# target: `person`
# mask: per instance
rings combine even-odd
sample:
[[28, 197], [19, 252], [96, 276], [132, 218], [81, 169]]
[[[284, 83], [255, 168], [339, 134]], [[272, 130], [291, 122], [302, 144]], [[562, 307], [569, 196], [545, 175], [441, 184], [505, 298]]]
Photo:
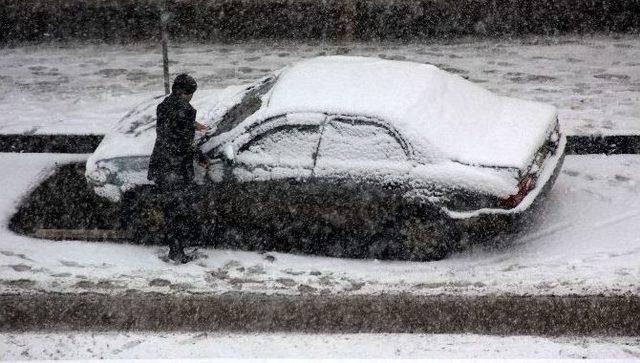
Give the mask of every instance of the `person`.
[[161, 201], [165, 224], [165, 241], [169, 246], [168, 259], [178, 263], [187, 263], [194, 258], [185, 254], [184, 247], [185, 242], [196, 238], [199, 230], [198, 226], [193, 224], [194, 216], [193, 206], [195, 202], [194, 163], [196, 157], [200, 163], [206, 164], [206, 159], [200, 150], [194, 143], [195, 130], [203, 131], [207, 128], [200, 123], [196, 122], [196, 110], [191, 106], [190, 102], [197, 88], [197, 82], [187, 74], [180, 74], [175, 79], [172, 85], [172, 92], [158, 105], [156, 110], [157, 116], [156, 139], [149, 166], [148, 179], [155, 183], [158, 196]]

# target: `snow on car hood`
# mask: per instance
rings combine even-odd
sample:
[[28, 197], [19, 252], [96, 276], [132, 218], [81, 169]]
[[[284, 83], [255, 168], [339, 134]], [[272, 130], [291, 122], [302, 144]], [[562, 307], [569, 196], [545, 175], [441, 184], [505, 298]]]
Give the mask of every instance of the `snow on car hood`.
[[313, 112], [374, 117], [385, 121], [397, 128], [419, 153], [429, 158], [445, 157], [465, 164], [510, 167], [525, 169], [553, 127], [558, 112], [554, 106], [540, 103], [498, 96], [462, 78], [439, 69], [432, 65], [359, 57], [332, 56], [315, 58], [301, 62], [284, 71], [271, 91], [265, 107], [251, 117], [263, 119], [274, 115], [298, 112]]
[[[121, 119], [110, 133], [106, 135], [101, 143], [88, 160], [87, 165], [92, 165], [101, 160], [141, 156], [151, 156], [156, 136], [156, 107], [166, 96], [155, 96], [150, 94], [148, 100], [138, 105]], [[196, 119], [210, 126], [213, 119], [219, 112], [215, 112], [222, 104], [221, 100], [229, 98], [237, 93], [243, 86], [234, 86], [222, 89], [199, 90], [195, 93], [191, 103], [198, 112]]]
[[[126, 114], [104, 138], [92, 155], [87, 160], [85, 176], [94, 184], [98, 186], [104, 184], [103, 188], [97, 188], [95, 192], [116, 202], [119, 198], [121, 193], [137, 185], [148, 184], [147, 175], [148, 162], [153, 149], [156, 137], [156, 107], [165, 97], [150, 95], [148, 100], [142, 103]], [[214, 118], [221, 113], [216, 111], [220, 107], [225, 108], [229, 102], [236, 102], [236, 94], [241, 90], [243, 86], [233, 86], [223, 89], [200, 90], [195, 93], [191, 103], [198, 111], [197, 120], [207, 125], [211, 125], [215, 122]]]

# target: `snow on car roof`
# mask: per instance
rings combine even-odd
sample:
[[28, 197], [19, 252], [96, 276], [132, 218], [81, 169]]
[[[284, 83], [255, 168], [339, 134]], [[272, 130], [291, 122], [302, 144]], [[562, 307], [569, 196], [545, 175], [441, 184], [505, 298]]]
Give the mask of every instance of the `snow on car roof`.
[[460, 77], [426, 64], [361, 57], [331, 56], [305, 60], [285, 70], [271, 91], [265, 106], [250, 119], [263, 118], [272, 115], [300, 112], [312, 112], [373, 117], [386, 121], [400, 131], [415, 148], [426, 156], [437, 157], [439, 153], [448, 158], [462, 163], [508, 167], [525, 168], [550, 131], [557, 114], [555, 107], [545, 104], [498, 96]]

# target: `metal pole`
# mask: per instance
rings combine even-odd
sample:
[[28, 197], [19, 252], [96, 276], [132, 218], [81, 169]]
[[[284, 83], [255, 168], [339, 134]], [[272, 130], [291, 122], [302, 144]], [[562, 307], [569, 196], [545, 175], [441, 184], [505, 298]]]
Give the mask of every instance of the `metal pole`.
[[164, 83], [165, 95], [169, 95], [170, 91], [169, 67], [168, 50], [168, 39], [167, 24], [169, 20], [170, 16], [168, 11], [167, 0], [163, 1], [163, 7], [161, 15], [161, 40], [163, 61]]
[[337, 12], [336, 27], [336, 39], [338, 43], [346, 43], [354, 41], [355, 29], [355, 21], [357, 14], [357, 8], [354, 0], [343, 0], [336, 3], [339, 7]]

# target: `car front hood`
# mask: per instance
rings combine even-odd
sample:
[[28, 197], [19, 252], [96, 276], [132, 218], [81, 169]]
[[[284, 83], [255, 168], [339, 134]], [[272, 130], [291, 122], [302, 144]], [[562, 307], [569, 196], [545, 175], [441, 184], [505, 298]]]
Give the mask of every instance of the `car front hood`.
[[[145, 179], [149, 158], [152, 153], [156, 137], [156, 107], [165, 97], [149, 94], [149, 99], [141, 103], [125, 115], [114, 126], [113, 130], [104, 137], [102, 141], [87, 161], [85, 174], [90, 184], [97, 186], [106, 185], [103, 179], [107, 179], [106, 184], [113, 185], [120, 188], [128, 188], [140, 184], [151, 183]], [[233, 86], [223, 89], [200, 90], [195, 93], [191, 103], [198, 111], [197, 120], [209, 125], [214, 122], [213, 117], [218, 114], [214, 110], [219, 106], [226, 104], [226, 99], [233, 101], [233, 97], [243, 86]], [[135, 179], [120, 185], [115, 181], [127, 179], [121, 175], [121, 173], [136, 175]], [[108, 198], [115, 200], [116, 196]], [[141, 168], [141, 163], [145, 164]]]

